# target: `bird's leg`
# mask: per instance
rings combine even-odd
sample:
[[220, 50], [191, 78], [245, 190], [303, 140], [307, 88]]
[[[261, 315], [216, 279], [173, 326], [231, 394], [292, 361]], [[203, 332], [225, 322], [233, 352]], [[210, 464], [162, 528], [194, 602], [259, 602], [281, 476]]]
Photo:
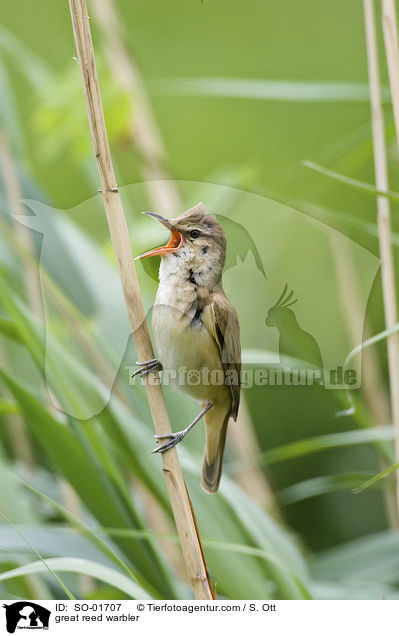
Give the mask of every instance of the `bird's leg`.
[[143, 362], [135, 362], [140, 367], [132, 374], [132, 378], [139, 374], [142, 377], [147, 374], [154, 371], [162, 370], [162, 365], [158, 360], [154, 358]]
[[164, 439], [168, 439], [170, 440], [161, 446], [155, 448], [151, 453], [155, 453], [159, 452], [162, 453], [170, 449], [180, 442], [186, 435], [214, 404], [211, 400], [201, 411], [189, 425], [184, 429], [175, 433], [164, 435], [153, 435], [157, 440]]

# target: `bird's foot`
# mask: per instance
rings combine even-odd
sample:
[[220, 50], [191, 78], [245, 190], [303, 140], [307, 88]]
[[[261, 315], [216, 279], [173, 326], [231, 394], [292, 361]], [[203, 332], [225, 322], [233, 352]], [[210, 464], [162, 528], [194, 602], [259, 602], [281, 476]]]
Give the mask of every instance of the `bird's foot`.
[[139, 374], [142, 377], [147, 374], [155, 371], [162, 370], [162, 365], [159, 360], [154, 358], [143, 362], [136, 362], [139, 368], [134, 371], [131, 377], [134, 377]]
[[172, 448], [178, 444], [184, 437], [187, 431], [184, 430], [166, 435], [153, 435], [158, 440], [169, 439], [169, 441], [162, 445], [157, 447], [150, 452], [155, 453], [162, 453]]
[[157, 447], [151, 452], [155, 453], [159, 452], [162, 453], [172, 448], [177, 445], [194, 426], [205, 414], [214, 404], [211, 400], [201, 411], [189, 425], [184, 429], [175, 433], [168, 434], [164, 435], [153, 435], [157, 440], [168, 439], [170, 440], [163, 445]]

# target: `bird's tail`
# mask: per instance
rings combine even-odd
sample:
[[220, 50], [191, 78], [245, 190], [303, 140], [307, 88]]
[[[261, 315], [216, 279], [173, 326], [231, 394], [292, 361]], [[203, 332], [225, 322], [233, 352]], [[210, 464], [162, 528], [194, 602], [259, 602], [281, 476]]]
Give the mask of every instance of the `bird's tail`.
[[221, 478], [223, 459], [227, 429], [231, 408], [226, 414], [226, 404], [216, 404], [205, 414], [205, 434], [206, 438], [202, 469], [201, 486], [206, 493], [213, 494], [218, 491], [219, 483]]

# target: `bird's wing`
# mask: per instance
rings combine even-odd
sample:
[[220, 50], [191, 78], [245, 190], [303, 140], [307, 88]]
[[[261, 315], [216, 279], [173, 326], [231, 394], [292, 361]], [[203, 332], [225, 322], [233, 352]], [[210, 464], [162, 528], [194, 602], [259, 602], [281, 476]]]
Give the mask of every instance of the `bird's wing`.
[[237, 314], [234, 308], [223, 293], [218, 292], [213, 294], [211, 298], [209, 318], [206, 321], [206, 326], [214, 338], [218, 346], [227, 382], [231, 391], [232, 399], [232, 405], [231, 416], [235, 419], [237, 418], [240, 396], [241, 349], [240, 344], [239, 322]]

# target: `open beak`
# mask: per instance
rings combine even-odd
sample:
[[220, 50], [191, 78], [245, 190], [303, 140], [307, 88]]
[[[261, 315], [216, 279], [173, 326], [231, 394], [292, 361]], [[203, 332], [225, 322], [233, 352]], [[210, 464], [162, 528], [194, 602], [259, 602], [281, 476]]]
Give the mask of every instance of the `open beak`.
[[161, 216], [155, 213], [149, 212], [143, 212], [143, 214], [146, 214], [156, 219], [163, 225], [170, 230], [171, 234], [171, 238], [167, 245], [156, 248], [136, 257], [135, 260], [158, 255], [162, 256], [163, 255], [174, 253], [182, 247], [184, 243], [184, 236], [171, 225], [168, 220]]

